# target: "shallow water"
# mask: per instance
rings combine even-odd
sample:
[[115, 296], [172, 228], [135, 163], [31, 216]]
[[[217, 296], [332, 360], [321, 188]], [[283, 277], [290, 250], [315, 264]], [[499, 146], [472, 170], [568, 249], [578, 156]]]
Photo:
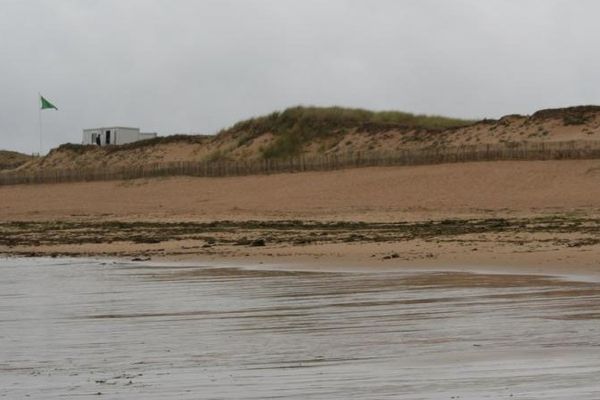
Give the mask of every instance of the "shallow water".
[[329, 399], [600, 399], [600, 283], [570, 282], [536, 276], [447, 273], [319, 273], [174, 266], [148, 266], [124, 263], [72, 260], [0, 259], [0, 398], [77, 399], [99, 394], [111, 399], [260, 399], [272, 398]]

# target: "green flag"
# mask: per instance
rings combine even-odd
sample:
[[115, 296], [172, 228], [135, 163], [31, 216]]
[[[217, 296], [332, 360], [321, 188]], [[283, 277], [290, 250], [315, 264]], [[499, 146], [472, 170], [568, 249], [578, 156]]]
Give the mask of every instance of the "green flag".
[[41, 108], [42, 110], [47, 109], [53, 109], [57, 110], [59, 109], [41, 95], [40, 96]]

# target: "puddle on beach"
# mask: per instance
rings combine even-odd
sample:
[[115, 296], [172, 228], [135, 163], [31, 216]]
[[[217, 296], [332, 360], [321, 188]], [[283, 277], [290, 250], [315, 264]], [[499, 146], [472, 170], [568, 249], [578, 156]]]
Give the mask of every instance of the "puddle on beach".
[[100, 395], [112, 399], [387, 399], [599, 399], [600, 389], [600, 283], [568, 281], [539, 276], [450, 273], [387, 272], [383, 273], [326, 273], [167, 266], [150, 266], [77, 260], [2, 259], [0, 265], [0, 398], [17, 399], [87, 398]]

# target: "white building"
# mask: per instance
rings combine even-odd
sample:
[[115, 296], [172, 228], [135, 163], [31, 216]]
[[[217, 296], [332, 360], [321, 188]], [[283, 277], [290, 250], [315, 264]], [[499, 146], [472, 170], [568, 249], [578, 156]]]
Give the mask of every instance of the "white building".
[[103, 128], [87, 129], [83, 129], [83, 145], [97, 145], [101, 146], [110, 145], [120, 145], [153, 138], [157, 137], [157, 133], [141, 133], [139, 128], [123, 127], [101, 127]]

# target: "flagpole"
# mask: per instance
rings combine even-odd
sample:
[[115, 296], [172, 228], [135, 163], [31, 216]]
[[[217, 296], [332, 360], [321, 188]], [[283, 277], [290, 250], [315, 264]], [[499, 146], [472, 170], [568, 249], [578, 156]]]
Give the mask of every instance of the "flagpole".
[[[39, 119], [39, 152], [38, 154], [41, 158], [42, 152], [42, 115], [41, 110], [42, 112], [41, 106], [40, 104], [38, 109]], [[41, 102], [41, 95], [42, 94], [38, 93], [38, 101]]]

